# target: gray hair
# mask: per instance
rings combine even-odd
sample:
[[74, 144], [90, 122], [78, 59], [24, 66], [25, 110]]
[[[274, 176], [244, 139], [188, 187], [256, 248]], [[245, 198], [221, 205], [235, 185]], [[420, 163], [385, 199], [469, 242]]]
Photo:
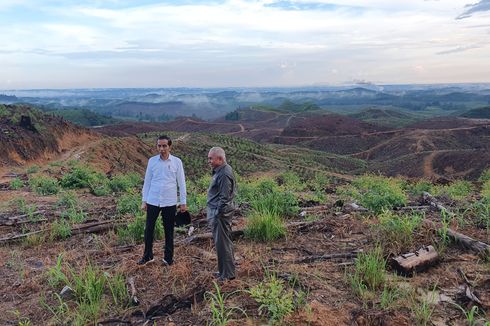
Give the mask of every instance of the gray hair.
[[226, 164], [226, 158], [225, 151], [220, 147], [212, 147], [209, 152], [209, 153], [218, 157], [221, 157]]

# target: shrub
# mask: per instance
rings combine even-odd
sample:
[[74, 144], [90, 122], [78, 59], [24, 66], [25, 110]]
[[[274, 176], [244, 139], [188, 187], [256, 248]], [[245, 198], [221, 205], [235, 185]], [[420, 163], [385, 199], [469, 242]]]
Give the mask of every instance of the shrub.
[[352, 183], [352, 187], [344, 188], [346, 194], [351, 196], [363, 206], [376, 213], [380, 213], [385, 209], [392, 209], [392, 208], [405, 205], [407, 201], [407, 197], [402, 188], [402, 183], [396, 179], [372, 175], [365, 175], [355, 179]]
[[64, 218], [68, 219], [71, 223], [81, 223], [85, 221], [87, 216], [87, 215], [83, 210], [83, 209], [74, 208], [70, 208], [62, 212], [61, 217]]
[[91, 184], [96, 185], [102, 183], [101, 179], [108, 179], [101, 173], [97, 172], [91, 168], [78, 165], [75, 165], [68, 173], [63, 176], [61, 180], [61, 184], [63, 188], [73, 189], [82, 188], [90, 188]]
[[[136, 215], [135, 219], [126, 226], [118, 229], [117, 232], [118, 239], [120, 243], [124, 243], [131, 242], [138, 243], [144, 241], [144, 233], [146, 222], [146, 218], [144, 213], [140, 213]], [[155, 224], [154, 239], [162, 239], [164, 234], [163, 229], [162, 220], [159, 218]]]
[[260, 304], [258, 312], [262, 314], [265, 310], [269, 316], [272, 322], [280, 322], [289, 314], [294, 310], [294, 294], [292, 290], [288, 290], [285, 288], [284, 281], [278, 278], [274, 275], [269, 275], [264, 281], [253, 287], [248, 291], [253, 299]]
[[32, 165], [34, 166], [31, 166], [26, 169], [26, 173], [29, 174], [37, 173], [40, 169], [40, 167], [36, 165]]
[[187, 201], [188, 209], [191, 214], [196, 214], [200, 211], [198, 210], [205, 208], [207, 203], [207, 194], [205, 193], [196, 193], [192, 192], [188, 194]]
[[78, 200], [77, 195], [75, 191], [69, 190], [70, 191], [65, 191], [61, 193], [57, 202], [58, 205], [65, 208], [74, 208], [78, 207]]
[[31, 189], [35, 192], [40, 195], [48, 195], [57, 194], [59, 190], [59, 187], [57, 179], [51, 177], [45, 176], [38, 176], [29, 179], [29, 185]]
[[413, 195], [420, 196], [424, 192], [432, 193], [432, 187], [433, 187], [432, 183], [426, 180], [421, 180], [413, 184], [408, 184], [407, 187], [407, 191]]
[[453, 184], [442, 186], [438, 186], [434, 188], [434, 194], [439, 195], [443, 194], [454, 200], [462, 200], [469, 196], [472, 191], [472, 186], [471, 182], [463, 180], [459, 180], [452, 183]]
[[21, 189], [24, 185], [23, 181], [18, 177], [17, 177], [11, 181], [9, 187], [12, 190], [16, 190]]
[[50, 238], [51, 240], [58, 239], [65, 239], [71, 236], [72, 229], [70, 223], [65, 219], [59, 219], [54, 221], [51, 225]]
[[262, 241], [272, 241], [280, 238], [286, 236], [287, 232], [286, 228], [283, 221], [277, 214], [273, 214], [268, 212], [253, 212], [251, 216], [247, 220], [245, 231], [245, 236], [251, 239]]
[[128, 192], [134, 188], [140, 185], [142, 180], [141, 176], [135, 173], [127, 173], [129, 174], [121, 175], [117, 175], [112, 178], [109, 183], [110, 187], [111, 190], [115, 192]]
[[111, 193], [110, 182], [103, 174], [99, 173], [95, 174], [94, 174], [92, 178], [89, 182], [89, 188], [92, 194], [96, 196], [106, 196], [110, 194]]
[[482, 174], [479, 179], [480, 182], [485, 182], [490, 181], [490, 168], [488, 169], [486, 169]]
[[300, 177], [295, 173], [292, 171], [287, 171], [278, 176], [278, 183], [279, 185], [283, 185], [286, 189], [294, 191], [303, 191], [305, 188], [305, 183], [301, 181]]
[[482, 187], [481, 194], [483, 200], [490, 204], [490, 179], [484, 183]]
[[117, 204], [116, 209], [118, 214], [122, 215], [127, 214], [131, 214], [136, 215], [139, 211], [140, 213], [141, 201], [141, 196], [140, 194], [129, 192], [131, 193], [127, 193], [123, 194], [117, 201]]
[[407, 214], [399, 215], [395, 214], [391, 211], [387, 210], [378, 215], [379, 224], [373, 226], [379, 231], [379, 238], [384, 248], [392, 248], [397, 253], [403, 250], [406, 250], [413, 245], [413, 237], [414, 233], [421, 223], [423, 216], [418, 214]]

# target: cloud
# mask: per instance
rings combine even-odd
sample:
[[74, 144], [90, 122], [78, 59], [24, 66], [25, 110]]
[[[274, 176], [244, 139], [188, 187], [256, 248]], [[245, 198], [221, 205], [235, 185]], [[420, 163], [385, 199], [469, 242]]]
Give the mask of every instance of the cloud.
[[436, 54], [439, 55], [444, 55], [449, 54], [462, 52], [473, 49], [479, 48], [482, 46], [476, 45], [467, 45], [463, 46], [459, 46], [455, 48], [447, 50], [437, 52]]
[[455, 19], [462, 19], [470, 17], [477, 12], [490, 11], [490, 0], [480, 0], [478, 3], [474, 4], [469, 4], [465, 6], [466, 10]]

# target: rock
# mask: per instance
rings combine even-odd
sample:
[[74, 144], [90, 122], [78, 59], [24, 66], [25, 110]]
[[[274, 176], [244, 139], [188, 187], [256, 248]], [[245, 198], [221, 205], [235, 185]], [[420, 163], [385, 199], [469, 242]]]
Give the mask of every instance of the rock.
[[60, 293], [60, 297], [65, 300], [70, 300], [75, 298], [75, 293], [73, 289], [72, 289], [68, 286], [64, 286]]

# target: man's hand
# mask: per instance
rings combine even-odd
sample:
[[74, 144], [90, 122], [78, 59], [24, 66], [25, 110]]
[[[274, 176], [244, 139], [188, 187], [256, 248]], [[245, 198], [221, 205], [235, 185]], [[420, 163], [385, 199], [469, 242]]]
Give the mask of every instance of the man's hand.
[[141, 206], [141, 210], [146, 211], [147, 209], [147, 203], [145, 202], [143, 202]]
[[180, 212], [186, 212], [187, 210], [187, 205], [185, 204], [181, 204], [180, 207]]

